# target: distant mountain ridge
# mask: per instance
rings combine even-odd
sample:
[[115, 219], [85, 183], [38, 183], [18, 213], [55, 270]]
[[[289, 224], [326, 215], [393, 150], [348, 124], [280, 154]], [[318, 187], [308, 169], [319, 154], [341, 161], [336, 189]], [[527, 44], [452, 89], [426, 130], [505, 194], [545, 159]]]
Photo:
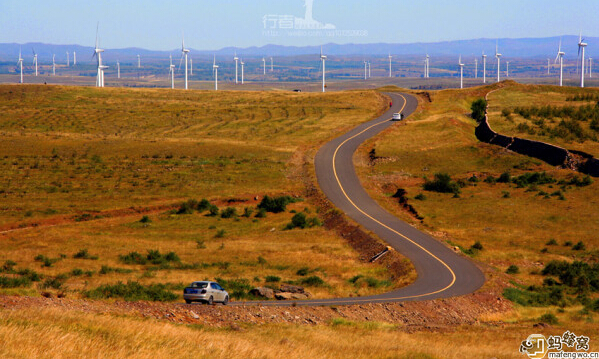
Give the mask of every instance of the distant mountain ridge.
[[[365, 56], [369, 57], [393, 55], [400, 56], [419, 56], [427, 53], [432, 56], [456, 56], [461, 55], [465, 57], [480, 56], [483, 52], [491, 57], [494, 55], [496, 42], [498, 41], [500, 53], [505, 57], [518, 58], [555, 58], [560, 38], [562, 42], [562, 49], [566, 54], [566, 58], [576, 58], [578, 53], [578, 36], [572, 35], [566, 35], [559, 37], [504, 39], [483, 39], [462, 40], [428, 43], [393, 44], [387, 43], [359, 44], [339, 44], [331, 43], [323, 45], [324, 52], [330, 56]], [[13, 43], [0, 43], [0, 61], [17, 61], [20, 48], [26, 62], [33, 57], [33, 48], [37, 53], [40, 61], [51, 61], [53, 52], [56, 56], [56, 63], [66, 63], [66, 52], [69, 51], [72, 63], [72, 52], [76, 51], [78, 63], [92, 63], [93, 47], [77, 45], [57, 45], [38, 43], [17, 44]], [[266, 45], [261, 47], [251, 47], [245, 48], [227, 47], [217, 50], [201, 50], [191, 49], [192, 56], [233, 56], [235, 52], [241, 57], [251, 57], [274, 56], [280, 57], [310, 55], [320, 53], [320, 46], [305, 46], [301, 47], [277, 45]], [[178, 61], [180, 56], [180, 48], [175, 48], [171, 51], [156, 51], [132, 47], [121, 49], [106, 49], [104, 56], [107, 60], [114, 61], [118, 59], [123, 62], [135, 62], [138, 54], [143, 58], [168, 58], [169, 54], [173, 54], [173, 59]], [[594, 47], [599, 41], [598, 37], [589, 37], [584, 40], [588, 43], [587, 54], [591, 57], [599, 53], [599, 47]]]

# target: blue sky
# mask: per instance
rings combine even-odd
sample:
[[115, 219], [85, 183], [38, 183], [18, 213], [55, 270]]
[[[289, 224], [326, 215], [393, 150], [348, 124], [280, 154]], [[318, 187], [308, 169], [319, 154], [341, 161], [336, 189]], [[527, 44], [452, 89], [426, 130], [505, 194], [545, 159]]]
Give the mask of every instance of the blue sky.
[[329, 43], [366, 43], [385, 42], [400, 43], [427, 42], [479, 38], [546, 37], [583, 32], [585, 36], [599, 36], [599, 22], [595, 19], [599, 13], [599, 0], [497, 0], [493, 1], [435, 0], [388, 1], [378, 0], [313, 0], [313, 18], [319, 22], [333, 24], [337, 30], [359, 30], [357, 37], [350, 33], [337, 34], [313, 32], [299, 36], [291, 36], [277, 27], [280, 37], [267, 32], [276, 22], [264, 22], [264, 15], [270, 15], [269, 19], [277, 19], [283, 15], [304, 18], [304, 0], [188, 0], [176, 1], [142, 0], [97, 0], [93, 1], [73, 0], [62, 1], [40, 0], [0, 0], [0, 43], [41, 42], [55, 44], [75, 44], [93, 46], [95, 38], [96, 22], [100, 22], [101, 45], [106, 48], [140, 47], [153, 50], [169, 50], [179, 47], [182, 32], [185, 31], [186, 43], [191, 48], [209, 50], [230, 46], [246, 47], [273, 44], [302, 46]]

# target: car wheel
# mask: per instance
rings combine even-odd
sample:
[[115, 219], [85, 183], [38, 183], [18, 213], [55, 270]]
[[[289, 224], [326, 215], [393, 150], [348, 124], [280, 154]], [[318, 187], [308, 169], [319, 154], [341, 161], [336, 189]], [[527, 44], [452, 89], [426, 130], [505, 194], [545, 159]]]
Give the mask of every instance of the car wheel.
[[227, 305], [229, 301], [229, 297], [227, 295], [222, 303], [223, 305]]
[[190, 304], [193, 302], [190, 300], [185, 300], [186, 304]]
[[213, 303], [213, 298], [212, 296], [208, 299], [207, 303], [208, 305], [212, 305]]

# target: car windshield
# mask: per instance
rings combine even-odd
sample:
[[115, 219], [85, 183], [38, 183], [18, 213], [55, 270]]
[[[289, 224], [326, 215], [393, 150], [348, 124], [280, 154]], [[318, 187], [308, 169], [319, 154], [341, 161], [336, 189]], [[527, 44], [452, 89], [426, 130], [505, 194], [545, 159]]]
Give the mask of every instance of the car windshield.
[[193, 288], [206, 288], [208, 284], [209, 283], [203, 282], [193, 282], [190, 287]]

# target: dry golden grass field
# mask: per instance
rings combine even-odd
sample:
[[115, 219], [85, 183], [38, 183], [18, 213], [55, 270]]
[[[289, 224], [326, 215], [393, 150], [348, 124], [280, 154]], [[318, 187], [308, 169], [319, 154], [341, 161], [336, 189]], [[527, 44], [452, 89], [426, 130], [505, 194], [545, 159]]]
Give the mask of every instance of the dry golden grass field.
[[[220, 277], [235, 284], [270, 285], [286, 281], [300, 282], [310, 275], [324, 279], [324, 284], [306, 285], [315, 296], [361, 295], [384, 291], [403, 282], [390, 282], [386, 268], [360, 263], [357, 253], [332, 231], [319, 227], [283, 231], [296, 211], [314, 217], [320, 207], [307, 198], [288, 205], [286, 212], [255, 218], [258, 195], [303, 195], [314, 151], [328, 139], [379, 114], [382, 102], [375, 91], [357, 91], [321, 94], [270, 92], [230, 92], [224, 93], [29, 86], [0, 86], [0, 167], [4, 175], [0, 182], [0, 227], [0, 265], [11, 259], [15, 272], [26, 267], [46, 277], [25, 287], [0, 290], [5, 294], [0, 305], [0, 341], [1, 357], [81, 357], [175, 357], [208, 356], [216, 357], [379, 358], [523, 358], [518, 345], [532, 333], [558, 335], [568, 330], [591, 337], [591, 350], [598, 351], [597, 314], [590, 305], [598, 295], [588, 288], [578, 295], [573, 287], [559, 286], [563, 297], [555, 303], [509, 304], [502, 297], [503, 287], [513, 287], [512, 300], [551, 296], [544, 292], [542, 269], [552, 260], [596, 262], [598, 257], [597, 181], [583, 187], [565, 183], [584, 176], [477, 141], [474, 135], [475, 122], [469, 117], [471, 102], [498, 86], [430, 92], [432, 103], [420, 94], [418, 112], [361, 147], [354, 160], [368, 193], [395, 214], [451, 246], [458, 246], [482, 266], [489, 281], [478, 295], [396, 307], [315, 308], [313, 313], [323, 318], [316, 324], [304, 320], [308, 315], [298, 307], [265, 310], [249, 308], [243, 313], [262, 320], [250, 320], [230, 308], [197, 310], [200, 322], [234, 317], [220, 324], [191, 324], [173, 316], [136, 315], [116, 310], [86, 310], [92, 307], [123, 308], [121, 301], [87, 301], [84, 293], [99, 286], [129, 280], [147, 285], [161, 283], [175, 294], [190, 280]], [[197, 213], [185, 215], [172, 213], [188, 198], [207, 198], [222, 209], [232, 205], [240, 215], [250, 206], [255, 212], [249, 217], [224, 218]], [[515, 93], [529, 94], [526, 85], [511, 85], [490, 95], [491, 125], [498, 131], [508, 130], [495, 122]], [[128, 264], [118, 257], [134, 251], [145, 255], [149, 249], [176, 253], [181, 261], [158, 264]], [[448, 173], [454, 181], [463, 180], [459, 195], [423, 191], [424, 177], [431, 179], [438, 172]], [[543, 170], [554, 182], [522, 186], [509, 182], [483, 181], [509, 171], [511, 178]], [[398, 188], [405, 188], [409, 202], [424, 219], [420, 222], [401, 208], [392, 196]], [[11, 295], [38, 297], [44, 308], [29, 304], [14, 304]], [[542, 315], [553, 314], [558, 322], [538, 328], [533, 327]], [[43, 291], [66, 294], [68, 301], [39, 298]], [[44, 288], [47, 279], [59, 279], [61, 289]], [[594, 144], [569, 143], [590, 153]], [[539, 94], [556, 91], [553, 87], [535, 87]], [[378, 159], [371, 163], [367, 154], [374, 148]], [[82, 249], [87, 249], [88, 258], [73, 258]], [[509, 265], [518, 265], [518, 273], [506, 274]], [[445, 313], [432, 320], [422, 313]], [[478, 241], [483, 249], [470, 249]], [[535, 105], [523, 100], [518, 106]], [[486, 306], [490, 311], [472, 312]], [[400, 315], [413, 315], [404, 322]], [[581, 241], [585, 248], [573, 249]], [[150, 221], [139, 222], [145, 214]]]

